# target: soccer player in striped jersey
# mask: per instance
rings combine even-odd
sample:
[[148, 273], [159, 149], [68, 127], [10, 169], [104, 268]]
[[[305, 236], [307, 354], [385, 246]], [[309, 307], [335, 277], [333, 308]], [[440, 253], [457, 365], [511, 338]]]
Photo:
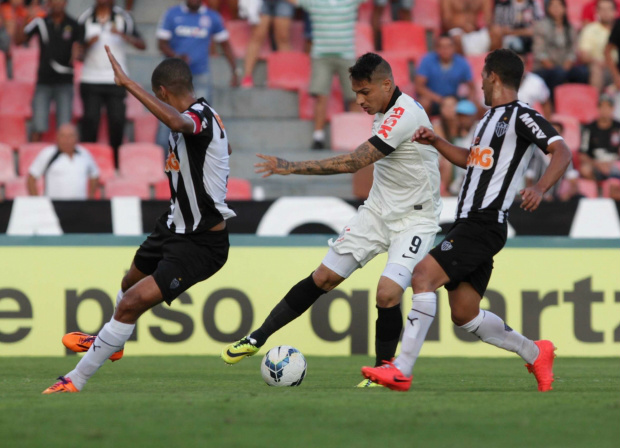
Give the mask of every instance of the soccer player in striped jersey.
[[134, 330], [137, 319], [146, 311], [163, 302], [169, 304], [191, 286], [212, 276], [224, 265], [228, 257], [229, 243], [226, 219], [236, 216], [225, 203], [230, 153], [226, 131], [218, 115], [203, 98], [195, 99], [190, 67], [180, 59], [166, 59], [157, 66], [152, 75], [153, 96], [126, 75], [107, 45], [106, 50], [114, 71], [116, 84], [125, 88], [141, 102], [161, 121], [171, 129], [165, 171], [169, 180], [171, 195], [170, 208], [156, 223], [155, 229], [138, 249], [129, 271], [122, 280], [114, 315], [96, 336], [72, 332], [63, 337], [63, 344], [74, 351], [87, 351], [75, 368], [42, 393], [78, 392], [109, 357], [113, 361], [121, 358], [124, 345]]
[[[438, 152], [429, 145], [411, 140], [418, 126], [432, 126], [421, 104], [402, 92], [395, 86], [390, 65], [377, 54], [366, 53], [349, 69], [352, 87], [361, 108], [375, 117], [371, 137], [351, 153], [321, 160], [292, 162], [275, 157], [259, 155], [264, 160], [255, 165], [264, 176], [296, 174], [301, 175], [323, 175], [354, 172], [374, 163], [374, 175], [372, 188], [367, 200], [347, 224], [338, 238], [329, 241], [330, 249], [320, 265], [311, 275], [297, 283], [274, 308], [262, 325], [248, 336], [224, 348], [221, 355], [225, 362], [232, 364], [256, 353], [272, 334], [308, 310], [321, 295], [335, 288], [353, 273], [379, 254], [387, 252], [387, 263], [378, 283], [376, 299], [378, 311], [376, 324], [375, 347], [377, 364], [394, 356], [403, 326], [400, 303], [403, 292], [409, 285], [414, 266], [426, 255], [434, 243], [442, 206], [439, 190]], [[357, 387], [376, 387], [365, 380]]]
[[[504, 246], [507, 236], [507, 215], [529, 161], [536, 146], [553, 157], [537, 184], [521, 190], [521, 208], [531, 212], [537, 209], [545, 192], [551, 188], [564, 173], [571, 159], [570, 151], [562, 138], [544, 118], [526, 104], [518, 101], [517, 94], [524, 70], [523, 63], [517, 54], [510, 50], [500, 49], [487, 55], [482, 75], [485, 104], [491, 107], [477, 127], [470, 149], [454, 146], [438, 136], [428, 127], [420, 127], [413, 136], [416, 141], [434, 146], [450, 162], [467, 170], [458, 200], [456, 221], [442, 242], [434, 248], [414, 269], [412, 279], [414, 297], [434, 298], [436, 290], [443, 285], [447, 289], [453, 322], [461, 328], [476, 335], [485, 342], [516, 353], [525, 360], [528, 371], [536, 376], [539, 391], [550, 391], [553, 380], [554, 344], [549, 340], [532, 341], [510, 328], [501, 318], [487, 310], [481, 310], [479, 305], [489, 282], [493, 266], [493, 257]], [[386, 361], [382, 367], [362, 367], [363, 376], [395, 390], [408, 390], [411, 384], [413, 367], [436, 311], [435, 302], [429, 299], [424, 308], [414, 307], [408, 317], [402, 341], [400, 355], [392, 362]]]

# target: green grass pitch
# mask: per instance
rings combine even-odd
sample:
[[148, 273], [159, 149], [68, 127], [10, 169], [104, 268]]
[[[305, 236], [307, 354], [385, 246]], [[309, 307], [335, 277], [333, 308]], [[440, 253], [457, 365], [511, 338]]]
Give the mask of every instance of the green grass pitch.
[[359, 367], [372, 361], [366, 357], [308, 357], [308, 373], [302, 385], [296, 388], [271, 388], [264, 384], [260, 375], [260, 355], [233, 366], [226, 366], [216, 357], [127, 357], [116, 363], [107, 362], [81, 393], [44, 396], [40, 392], [73, 367], [77, 358], [0, 358], [0, 444], [3, 448], [22, 447], [150, 447], [275, 447], [279, 448], [328, 447], [500, 447], [620, 447], [620, 359], [557, 359], [554, 390], [545, 394], [536, 392], [535, 380], [517, 359], [421, 358], [417, 363], [413, 389], [405, 394], [382, 389], [353, 389], [361, 379]]

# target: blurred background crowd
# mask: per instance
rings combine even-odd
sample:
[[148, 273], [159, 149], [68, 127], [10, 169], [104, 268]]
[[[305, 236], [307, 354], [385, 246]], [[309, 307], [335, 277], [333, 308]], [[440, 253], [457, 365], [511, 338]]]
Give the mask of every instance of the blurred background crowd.
[[[548, 201], [565, 201], [580, 197], [610, 197], [620, 201], [620, 3], [611, 0], [53, 0], [3, 0], [0, 5], [0, 198], [11, 199], [21, 195], [45, 194], [57, 200], [137, 196], [143, 199], [167, 199], [169, 194], [163, 168], [168, 130], [121, 88], [116, 86], [103, 46], [108, 44], [130, 76], [150, 88], [150, 71], [165, 57], [180, 57], [189, 63], [197, 96], [206, 98], [220, 114], [229, 132], [233, 152], [229, 199], [251, 200], [291, 195], [326, 195], [362, 199], [368, 192], [373, 170], [325, 180], [292, 179], [263, 181], [251, 171], [255, 152], [265, 152], [296, 159], [323, 157], [330, 151], [351, 151], [369, 136], [372, 119], [357, 108], [346, 71], [358, 55], [374, 50], [391, 63], [397, 86], [423, 105], [438, 133], [457, 145], [469, 147], [476, 124], [486, 111], [482, 98], [480, 73], [487, 53], [498, 48], [510, 48], [522, 56], [526, 71], [518, 97], [549, 119], [564, 137], [574, 154], [573, 164], [559, 184], [547, 194]], [[442, 196], [457, 195], [463, 172], [441, 160]], [[536, 182], [549, 160], [537, 150], [522, 183]]]

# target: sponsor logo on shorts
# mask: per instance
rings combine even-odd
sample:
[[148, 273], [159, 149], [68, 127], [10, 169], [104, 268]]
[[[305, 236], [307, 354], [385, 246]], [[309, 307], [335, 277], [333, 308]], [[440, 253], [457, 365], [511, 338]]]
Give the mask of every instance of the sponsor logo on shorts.
[[175, 278], [171, 281], [170, 288], [171, 290], [174, 289], [178, 288], [180, 285], [180, 281], [183, 279], [179, 279]]
[[450, 241], [443, 241], [441, 245], [441, 250], [444, 251], [448, 251], [452, 249], [453, 247], [453, 246]]
[[336, 242], [340, 242], [344, 240], [345, 236], [345, 234], [351, 230], [350, 227], [345, 227], [341, 232]]
[[492, 148], [488, 147], [473, 146], [470, 150], [467, 161], [467, 165], [468, 167], [472, 166], [482, 168], [480, 169], [487, 170], [493, 167], [494, 161], [493, 154], [494, 156], [494, 151]]

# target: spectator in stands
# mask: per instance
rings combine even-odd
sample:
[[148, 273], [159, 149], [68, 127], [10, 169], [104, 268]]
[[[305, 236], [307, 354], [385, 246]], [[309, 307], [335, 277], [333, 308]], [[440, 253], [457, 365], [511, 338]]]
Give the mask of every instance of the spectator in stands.
[[310, 93], [317, 98], [314, 110], [314, 118], [313, 149], [325, 149], [325, 134], [324, 130], [327, 118], [328, 99], [331, 92], [332, 79], [335, 74], [339, 77], [345, 101], [349, 103], [349, 110], [359, 110], [355, 102], [356, 96], [350, 87], [348, 68], [355, 64], [355, 25], [359, 4], [365, 0], [342, 0], [335, 2], [328, 0], [287, 0], [303, 8], [309, 13], [312, 26], [312, 47], [311, 51], [312, 67]]
[[292, 20], [295, 10], [295, 6], [286, 0], [263, 0], [263, 4], [261, 10], [259, 23], [253, 27], [244, 62], [244, 77], [240, 87], [248, 88], [253, 87], [253, 71], [259, 56], [261, 48], [268, 37], [271, 26], [273, 25], [273, 35], [277, 51], [291, 51], [291, 46], [290, 33]]
[[128, 44], [142, 51], [146, 46], [131, 15], [121, 8], [114, 5], [114, 0], [95, 0], [95, 5], [89, 8], [80, 16], [79, 21], [85, 28], [85, 55], [80, 86], [80, 92], [84, 108], [84, 112], [81, 123], [81, 137], [83, 142], [93, 142], [97, 141], [101, 110], [101, 106], [105, 105], [108, 121], [109, 140], [115, 154], [115, 162], [118, 167], [118, 149], [122, 143], [126, 116], [126, 107], [125, 103], [126, 93], [125, 89], [115, 84], [114, 79], [114, 73], [110, 65], [104, 46], [108, 44], [125, 70], [127, 65], [126, 46]]
[[[579, 195], [578, 188], [579, 171], [575, 170], [571, 161], [563, 176], [544, 194], [543, 198], [546, 202], [555, 200], [566, 201]], [[541, 150], [535, 149], [524, 176], [525, 183], [526, 187], [531, 187], [538, 181], [548, 167], [551, 156], [550, 154], [544, 154]], [[561, 136], [563, 133], [563, 127], [561, 123], [557, 122], [551, 122], [552, 125]]]
[[55, 104], [57, 126], [70, 122], [72, 118], [73, 88], [73, 63], [81, 53], [81, 43], [84, 37], [83, 27], [73, 18], [66, 14], [67, 0], [49, 0], [49, 15], [45, 18], [36, 18], [28, 23], [25, 27], [19, 27], [16, 31], [15, 44], [20, 45], [36, 35], [38, 39], [40, 49], [37, 82], [32, 105], [33, 114], [31, 140], [37, 142], [41, 140], [42, 134], [48, 130], [48, 120], [52, 100]]
[[29, 194], [34, 196], [38, 195], [37, 186], [37, 179], [43, 176], [45, 180], [45, 186], [44, 195], [53, 199], [64, 200], [74, 200], [93, 199], [98, 185], [99, 170], [91, 154], [84, 148], [77, 144], [78, 138], [77, 128], [73, 124], [67, 123], [60, 127], [57, 134], [57, 143], [44, 148], [35, 159], [30, 167], [27, 182]]
[[[391, 0], [373, 0], [373, 9], [371, 17], [371, 24], [373, 31], [375, 46], [376, 50], [381, 50], [381, 22], [386, 6], [390, 9], [392, 2], [396, 3], [397, 13], [397, 20], [401, 21], [410, 22], [411, 20], [411, 11], [415, 3], [415, 0]], [[426, 0], [418, 0], [421, 1], [428, 1]]]
[[565, 0], [550, 0], [546, 8], [546, 18], [535, 23], [534, 28], [534, 42], [533, 46], [534, 60], [534, 72], [544, 79], [550, 90], [553, 99], [554, 87], [567, 82], [587, 83], [587, 72], [583, 66], [577, 65], [577, 55], [576, 51], [577, 37], [577, 32], [570, 24], [567, 17]]
[[545, 16], [539, 4], [536, 0], [495, 0], [493, 24], [491, 35], [493, 40], [492, 44], [492, 48], [509, 48], [519, 53], [530, 53], [532, 49], [533, 33], [534, 33], [533, 26], [535, 22], [542, 19]]
[[[192, 72], [194, 89], [197, 98], [205, 98], [208, 102], [212, 102], [212, 82], [210, 77], [209, 56], [212, 39], [220, 45], [231, 69], [231, 86], [238, 86], [238, 80], [235, 58], [229, 40], [229, 34], [219, 13], [201, 4], [201, 0], [187, 0], [182, 4], [169, 8], [162, 17], [157, 32], [159, 50], [167, 57], [177, 57], [188, 63]], [[167, 151], [170, 130], [160, 122], [157, 134], [157, 143]]]
[[613, 119], [614, 99], [609, 95], [603, 94], [599, 101], [599, 115], [597, 119], [583, 128], [579, 158], [580, 162], [580, 173], [583, 178], [600, 181], [611, 177], [620, 178], [620, 167], [617, 163], [620, 159], [620, 122]]
[[605, 59], [605, 47], [608, 41], [614, 22], [616, 14], [616, 3], [612, 0], [598, 0], [597, 7], [597, 20], [590, 23], [583, 27], [579, 36], [578, 47], [579, 57], [580, 61], [587, 65], [589, 74], [589, 83], [601, 91], [604, 86], [611, 83], [611, 74], [606, 66]]
[[[598, 0], [591, 0], [589, 3], [585, 4], [582, 10], [581, 21], [582, 19], [582, 25], [586, 26], [585, 25], [596, 20]], [[615, 18], [620, 18], [620, 0], [615, 0]]]
[[435, 51], [429, 53], [421, 59], [415, 78], [417, 100], [423, 105], [429, 116], [438, 114], [442, 97], [449, 96], [457, 97], [459, 86], [465, 83], [469, 88], [469, 93], [473, 100], [476, 93], [469, 64], [463, 56], [456, 53], [456, 47], [452, 37], [447, 34], [443, 34], [436, 41]]
[[521, 58], [525, 64], [526, 68], [518, 93], [518, 100], [524, 102], [535, 108], [538, 103], [545, 118], [550, 119], [552, 114], [551, 95], [550, 91], [545, 82], [540, 76], [527, 70], [527, 65], [525, 59], [525, 55], [520, 54]]
[[611, 73], [612, 81], [615, 86], [616, 91], [620, 91], [620, 58], [618, 58], [618, 52], [620, 49], [620, 19], [616, 19], [614, 23], [606, 46], [604, 51], [605, 55], [606, 66], [610, 73]]
[[[474, 55], [483, 54], [489, 51], [491, 44], [491, 36], [488, 28], [492, 22], [493, 6], [493, 0], [441, 0], [440, 4], [442, 24], [443, 30], [447, 32], [454, 37], [458, 52], [467, 55]], [[478, 15], [482, 15], [484, 26], [479, 27]]]
[[211, 9], [220, 13], [220, 9], [225, 2], [227, 7], [231, 18], [234, 19], [238, 17], [240, 6], [245, 0], [202, 0], [203, 3]]
[[[10, 36], [4, 24], [4, 19], [0, 15], [0, 52], [5, 53], [5, 60], [9, 60], [11, 56], [10, 50], [10, 46], [11, 42]], [[8, 66], [6, 76], [8, 77], [9, 73], [8, 72]]]

